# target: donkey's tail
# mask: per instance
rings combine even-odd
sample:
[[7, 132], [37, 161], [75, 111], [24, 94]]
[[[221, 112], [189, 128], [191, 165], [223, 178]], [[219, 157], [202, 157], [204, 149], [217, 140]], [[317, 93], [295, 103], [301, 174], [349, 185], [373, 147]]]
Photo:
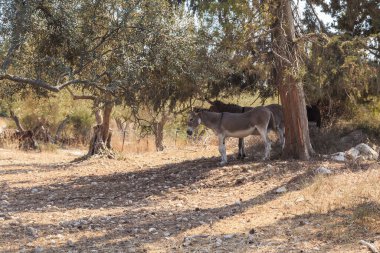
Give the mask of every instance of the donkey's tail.
[[270, 119], [268, 125], [268, 129], [273, 131], [277, 131], [278, 130], [277, 127], [276, 121], [273, 113], [271, 111], [270, 114]]

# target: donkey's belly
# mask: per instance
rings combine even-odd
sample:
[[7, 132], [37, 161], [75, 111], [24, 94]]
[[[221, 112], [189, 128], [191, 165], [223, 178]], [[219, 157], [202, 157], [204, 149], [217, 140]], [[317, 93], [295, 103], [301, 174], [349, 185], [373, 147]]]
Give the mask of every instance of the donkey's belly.
[[230, 137], [243, 138], [253, 134], [257, 131], [255, 127], [252, 127], [252, 128], [241, 130], [233, 131], [225, 130], [226, 137]]

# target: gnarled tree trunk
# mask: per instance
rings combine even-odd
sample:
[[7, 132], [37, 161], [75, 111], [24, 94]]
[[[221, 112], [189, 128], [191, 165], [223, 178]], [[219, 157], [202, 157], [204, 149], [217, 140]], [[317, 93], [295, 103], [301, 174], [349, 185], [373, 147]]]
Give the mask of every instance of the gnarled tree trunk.
[[110, 158], [114, 158], [116, 156], [112, 150], [111, 143], [112, 133], [109, 128], [110, 124], [111, 115], [114, 104], [111, 102], [106, 102], [103, 111], [103, 117], [101, 117], [99, 110], [95, 113], [97, 121], [97, 125], [93, 127], [93, 135], [90, 142], [89, 150], [87, 156], [97, 155], [104, 155]]

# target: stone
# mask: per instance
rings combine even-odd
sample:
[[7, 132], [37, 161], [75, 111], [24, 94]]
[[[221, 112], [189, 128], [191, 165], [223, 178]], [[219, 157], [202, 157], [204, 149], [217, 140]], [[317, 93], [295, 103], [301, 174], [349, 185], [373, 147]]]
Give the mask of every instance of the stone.
[[361, 153], [359, 154], [369, 160], [377, 160], [379, 158], [379, 154], [373, 149], [368, 145], [364, 143], [360, 143], [354, 148], [356, 149]]
[[155, 228], [149, 228], [149, 230], [147, 230], [151, 233], [153, 233], [157, 232], [157, 229]]
[[277, 189], [276, 190], [275, 192], [278, 193], [278, 194], [287, 192], [287, 190], [285, 186], [283, 186]]
[[40, 253], [44, 251], [44, 248], [43, 248], [39, 246], [37, 246], [34, 250], [35, 253]]
[[360, 151], [359, 150], [355, 148], [352, 148], [347, 151], [345, 153], [346, 158], [350, 160], [355, 160], [359, 157], [360, 153]]
[[215, 246], [216, 244], [216, 247], [220, 247], [222, 244], [223, 243], [222, 239], [218, 238], [216, 240]]
[[344, 162], [346, 160], [345, 153], [343, 152], [339, 152], [332, 154], [331, 157], [332, 160]]
[[332, 171], [329, 169], [325, 167], [320, 167], [314, 170], [315, 174], [332, 174]]
[[38, 230], [32, 227], [27, 227], [27, 230], [28, 234], [34, 237], [38, 237]]
[[226, 234], [228, 235], [224, 235], [223, 238], [226, 239], [230, 239], [234, 237], [236, 235], [232, 234]]

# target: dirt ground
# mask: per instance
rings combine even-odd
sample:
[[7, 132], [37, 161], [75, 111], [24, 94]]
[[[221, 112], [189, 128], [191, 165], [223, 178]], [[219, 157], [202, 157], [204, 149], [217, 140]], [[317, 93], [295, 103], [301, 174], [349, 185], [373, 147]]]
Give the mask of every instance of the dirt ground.
[[[380, 166], [377, 162], [357, 164], [338, 163], [326, 160], [300, 161], [283, 161], [275, 158], [266, 162], [259, 161], [260, 154], [242, 161], [234, 160], [235, 154], [230, 154], [228, 166], [218, 167], [219, 158], [216, 146], [188, 146], [181, 148], [173, 148], [159, 153], [153, 152], [138, 154], [130, 153], [119, 159], [92, 158], [84, 161], [75, 161], [82, 153], [77, 150], [62, 150], [38, 153], [6, 149], [0, 149], [0, 252], [7, 252], [370, 252], [367, 247], [358, 243], [361, 239], [380, 247]], [[316, 174], [315, 169], [321, 166], [329, 169], [334, 173], [326, 176]], [[276, 194], [277, 189], [284, 186], [287, 191]]]

